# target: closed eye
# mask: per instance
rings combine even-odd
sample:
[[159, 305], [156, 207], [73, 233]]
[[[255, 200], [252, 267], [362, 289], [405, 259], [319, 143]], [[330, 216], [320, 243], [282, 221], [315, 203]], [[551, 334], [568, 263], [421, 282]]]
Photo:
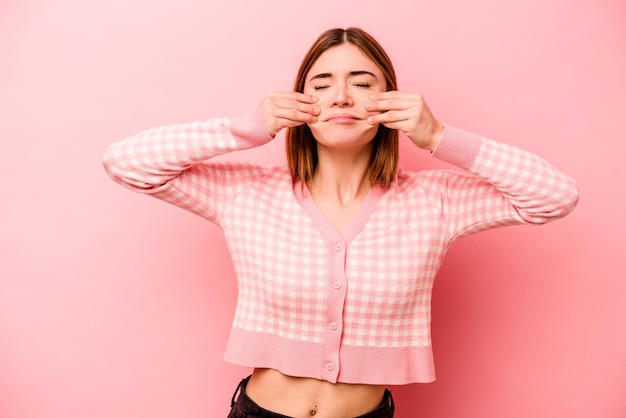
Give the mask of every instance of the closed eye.
[[318, 85], [320, 86], [316, 86], [315, 85], [314, 90], [318, 91], [319, 90], [323, 90], [328, 88], [330, 86], [326, 85]]

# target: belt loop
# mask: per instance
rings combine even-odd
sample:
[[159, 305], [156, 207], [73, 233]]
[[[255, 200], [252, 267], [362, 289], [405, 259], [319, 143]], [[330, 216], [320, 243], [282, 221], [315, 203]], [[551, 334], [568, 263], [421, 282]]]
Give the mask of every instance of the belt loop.
[[387, 393], [388, 391], [389, 398], [388, 400], [392, 415], [392, 417], [395, 412], [395, 406], [392, 394], [390, 390], [386, 389]]
[[235, 405], [238, 392], [239, 393], [243, 393], [245, 387], [251, 376], [249, 376], [241, 380], [236, 389], [231, 400], [231, 409]]

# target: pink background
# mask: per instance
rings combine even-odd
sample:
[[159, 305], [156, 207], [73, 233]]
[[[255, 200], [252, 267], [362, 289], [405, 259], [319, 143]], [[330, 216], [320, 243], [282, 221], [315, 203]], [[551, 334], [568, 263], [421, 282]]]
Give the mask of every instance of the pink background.
[[[394, 388], [399, 417], [516, 417], [623, 418], [626, 414], [626, 281], [623, 210], [626, 175], [624, 121], [626, 117], [626, 6], [622, 0], [326, 1], [289, 1], [111, 0], [104, 2], [73, 0], [3, 0], [0, 6], [0, 237], [0, 418], [135, 417], [225, 417], [235, 384], [250, 371], [224, 363], [221, 358], [233, 313], [236, 292], [231, 264], [219, 229], [200, 218], [147, 197], [133, 194], [108, 180], [99, 161], [107, 144], [154, 125], [242, 113], [254, 107], [267, 90], [289, 90], [304, 51], [321, 31], [334, 26], [360, 25], [377, 37], [395, 61], [402, 90], [421, 92], [442, 121], [535, 151], [577, 179], [581, 190], [580, 206], [569, 218], [541, 228], [519, 227], [487, 232], [462, 240], [451, 250], [435, 285], [433, 332], [438, 382]], [[229, 157], [272, 163], [283, 161], [283, 137], [268, 146]], [[402, 141], [402, 165], [414, 168], [440, 166], [434, 161]]]

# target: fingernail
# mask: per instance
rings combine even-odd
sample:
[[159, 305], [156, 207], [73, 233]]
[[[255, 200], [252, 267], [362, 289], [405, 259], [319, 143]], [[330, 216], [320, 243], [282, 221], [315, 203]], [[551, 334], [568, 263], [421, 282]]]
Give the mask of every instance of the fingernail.
[[320, 108], [316, 107], [314, 107], [313, 110], [314, 114], [316, 114], [316, 115], [320, 113]]
[[366, 110], [369, 110], [373, 108], [373, 103], [369, 102], [367, 103], [365, 103], [364, 106]]

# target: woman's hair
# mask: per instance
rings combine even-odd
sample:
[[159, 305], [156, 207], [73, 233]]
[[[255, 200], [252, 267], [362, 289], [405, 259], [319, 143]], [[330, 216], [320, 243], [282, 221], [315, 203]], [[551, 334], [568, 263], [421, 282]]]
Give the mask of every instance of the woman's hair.
[[[385, 78], [387, 91], [396, 90], [397, 86], [395, 71], [389, 57], [377, 41], [370, 35], [361, 29], [357, 28], [339, 29], [329, 29], [319, 37], [307, 53], [302, 62], [294, 84], [294, 91], [303, 93], [304, 89], [305, 79], [310, 69], [322, 53], [335, 46], [348, 43], [356, 46], [379, 67]], [[303, 184], [308, 184], [316, 170], [318, 162], [317, 143], [309, 127], [304, 124], [299, 126], [288, 128], [286, 134], [286, 147], [288, 164], [293, 177], [300, 180]], [[380, 124], [373, 140], [373, 149], [368, 171], [368, 176], [371, 184], [379, 183], [383, 188], [388, 188], [396, 173], [398, 162], [398, 131], [386, 127]]]

